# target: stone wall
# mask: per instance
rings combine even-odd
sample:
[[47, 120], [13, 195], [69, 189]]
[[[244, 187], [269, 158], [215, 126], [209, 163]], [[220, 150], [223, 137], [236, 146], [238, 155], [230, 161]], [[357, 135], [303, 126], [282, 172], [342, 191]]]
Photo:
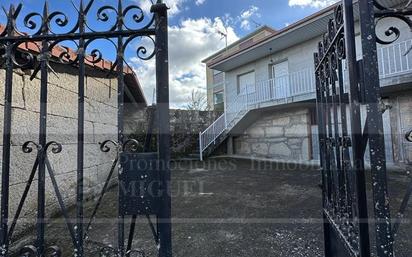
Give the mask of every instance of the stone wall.
[[[56, 178], [66, 205], [69, 206], [75, 202], [76, 187], [77, 181], [76, 173], [77, 165], [77, 132], [78, 83], [77, 70], [69, 66], [52, 65], [58, 76], [49, 73], [48, 94], [48, 109], [47, 124], [48, 136], [47, 141], [55, 141], [63, 144], [63, 151], [58, 154], [49, 153], [49, 158], [55, 172]], [[114, 153], [101, 153], [98, 143], [104, 140], [117, 138], [117, 101], [116, 80], [106, 78], [104, 73], [93, 70], [88, 70], [85, 88], [85, 133], [84, 156], [84, 183], [86, 195], [90, 193], [97, 193], [100, 189], [106, 178], [114, 158]], [[16, 70], [13, 79], [12, 125], [11, 142], [10, 199], [10, 216], [13, 217], [36, 158], [36, 150], [28, 154], [22, 152], [22, 145], [27, 141], [38, 142], [40, 99], [40, 83], [39, 76], [30, 82], [30, 74]], [[32, 185], [21, 216], [29, 220], [36, 217], [37, 201], [37, 181], [35, 180]], [[46, 198], [46, 208], [48, 216], [55, 214], [59, 210], [54, 190], [47, 173]], [[4, 92], [5, 71], [0, 69], [0, 106], [0, 125], [1, 133], [3, 132]], [[17, 231], [34, 224], [32, 220], [27, 226], [17, 225]]]
[[308, 109], [293, 109], [288, 111], [282, 110], [264, 115], [246, 129], [244, 133], [238, 137], [234, 138], [234, 154], [262, 158], [270, 158], [275, 160], [298, 161], [305, 161], [311, 159], [310, 146], [310, 121]]
[[[172, 139], [172, 149], [171, 149], [173, 157], [177, 158], [199, 153], [199, 132], [203, 131], [215, 121], [219, 117], [221, 113], [218, 112], [204, 111], [174, 110], [170, 110], [170, 120]], [[130, 138], [134, 138], [143, 143], [147, 132], [149, 118], [148, 117], [149, 109], [137, 111], [133, 109], [129, 109], [125, 118], [125, 132]], [[152, 150], [155, 150], [155, 141], [153, 141]]]
[[412, 163], [412, 143], [408, 142], [405, 138], [406, 133], [412, 130], [412, 117], [411, 113], [412, 105], [412, 92], [411, 91], [407, 92], [403, 92], [402, 94], [398, 94], [390, 96], [388, 102], [391, 107], [390, 111], [390, 117], [391, 135], [384, 135], [387, 136], [392, 136], [393, 148], [393, 158], [396, 163], [404, 163], [408, 164]]

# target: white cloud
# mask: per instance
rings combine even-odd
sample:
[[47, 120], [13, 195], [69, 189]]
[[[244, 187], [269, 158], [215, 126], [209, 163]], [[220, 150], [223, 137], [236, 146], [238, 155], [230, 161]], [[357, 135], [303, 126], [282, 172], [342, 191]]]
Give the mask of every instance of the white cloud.
[[195, 3], [195, 4], [199, 6], [200, 5], [204, 4], [206, 1], [207, 0], [196, 0]]
[[308, 7], [323, 8], [331, 5], [338, 1], [336, 0], [289, 0], [289, 6], [295, 6]]
[[[199, 90], [204, 92], [206, 89], [206, 74], [205, 67], [201, 62], [201, 60], [221, 49], [225, 47], [225, 42], [217, 32], [217, 29], [221, 29], [224, 27], [222, 19], [218, 18], [213, 19], [205, 18], [199, 19], [190, 19], [184, 20], [177, 26], [173, 26], [169, 28], [169, 55], [170, 77], [170, 98], [172, 107], [177, 108], [185, 106], [192, 90]], [[154, 60], [148, 61], [142, 61], [136, 58], [132, 58], [131, 62], [136, 69], [137, 76], [141, 82], [145, 92], [146, 98], [151, 102], [154, 86], [155, 88], [155, 65]], [[233, 27], [227, 27], [228, 37], [229, 43], [236, 41], [238, 38], [235, 33]]]
[[255, 6], [251, 5], [253, 6], [248, 7], [250, 8], [246, 10], [241, 12], [240, 17], [243, 19], [248, 19], [258, 12], [259, 10], [259, 8]]
[[252, 5], [246, 10], [242, 11], [238, 18], [239, 19], [241, 28], [246, 30], [250, 30], [251, 28], [251, 18], [255, 16], [259, 18], [260, 17], [259, 8], [256, 6]]

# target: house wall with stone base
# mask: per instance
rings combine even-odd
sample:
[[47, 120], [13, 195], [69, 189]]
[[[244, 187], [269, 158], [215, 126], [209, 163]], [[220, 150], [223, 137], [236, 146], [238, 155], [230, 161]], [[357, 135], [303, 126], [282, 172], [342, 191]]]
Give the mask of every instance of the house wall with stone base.
[[[69, 66], [53, 64], [53, 68], [57, 75], [49, 74], [48, 92], [47, 141], [55, 141], [63, 145], [62, 152], [57, 154], [49, 153], [49, 159], [66, 206], [70, 206], [75, 203], [77, 179], [78, 95], [78, 70]], [[100, 151], [99, 142], [109, 139], [117, 140], [117, 81], [113, 78], [106, 78], [106, 73], [88, 69], [85, 86], [85, 131], [84, 154], [84, 188], [86, 196], [97, 194], [101, 189], [102, 185], [106, 179], [115, 156], [115, 152], [104, 153]], [[29, 73], [16, 69], [13, 79], [13, 89], [11, 147], [9, 216], [13, 218], [36, 159], [36, 148], [30, 153], [23, 153], [22, 146], [25, 142], [30, 141], [38, 142], [40, 102], [40, 78], [38, 77], [31, 81]], [[21, 216], [27, 223], [19, 223], [16, 229], [16, 233], [36, 224], [35, 220], [37, 207], [37, 175], [36, 175], [23, 208]], [[46, 208], [48, 217], [59, 211], [56, 195], [49, 176], [46, 172]], [[5, 71], [0, 69], [0, 130], [3, 135], [3, 127]], [[4, 148], [0, 147], [0, 157]], [[3, 140], [0, 136], [1, 143], [3, 147]]]
[[274, 160], [287, 161], [306, 161], [311, 159], [311, 154], [310, 116], [309, 109], [305, 108], [300, 108], [296, 109], [290, 108], [286, 110], [279, 110], [264, 115], [245, 130], [243, 134], [234, 138], [234, 154], [260, 158], [270, 158]]

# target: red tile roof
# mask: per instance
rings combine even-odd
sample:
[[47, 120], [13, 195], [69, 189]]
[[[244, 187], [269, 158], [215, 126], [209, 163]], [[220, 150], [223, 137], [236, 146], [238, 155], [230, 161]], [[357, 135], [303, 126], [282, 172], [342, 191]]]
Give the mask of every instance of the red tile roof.
[[[141, 85], [136, 75], [132, 69], [128, 66], [124, 67], [124, 72], [128, 78], [125, 82], [128, 85], [132, 92], [131, 92], [138, 102], [147, 105], [146, 99], [145, 99]], [[102, 59], [98, 62], [93, 61], [94, 57], [89, 55], [85, 60], [85, 64], [90, 67], [105, 71], [110, 71], [114, 62], [108, 60]], [[57, 45], [51, 50], [51, 55], [56, 58], [59, 58], [61, 55], [66, 53], [65, 59], [68, 60], [68, 58], [73, 61], [76, 57], [76, 53], [73, 49]], [[39, 55], [41, 47], [40, 42], [24, 42], [17, 47], [23, 51], [29, 51]], [[0, 35], [2, 31], [3, 32], [6, 27], [0, 24]]]

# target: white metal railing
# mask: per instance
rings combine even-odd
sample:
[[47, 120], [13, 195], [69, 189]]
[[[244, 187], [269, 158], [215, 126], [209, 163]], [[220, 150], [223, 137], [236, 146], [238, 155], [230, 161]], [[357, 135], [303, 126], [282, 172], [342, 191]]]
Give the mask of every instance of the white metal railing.
[[200, 159], [203, 160], [203, 152], [213, 143], [215, 143], [216, 139], [227, 129], [226, 114], [227, 113], [223, 113], [218, 119], [203, 132], [200, 132], [199, 137], [199, 139]]
[[408, 40], [381, 47], [377, 49], [378, 58], [379, 62], [379, 74], [381, 78], [386, 78], [394, 76], [401, 75], [406, 73], [410, 73], [412, 70], [412, 52], [408, 53], [412, 46], [412, 39]]
[[[253, 85], [248, 85], [245, 90], [236, 96], [233, 100], [226, 103], [225, 113], [214, 122], [211, 126], [201, 133], [199, 139], [201, 160], [203, 151], [213, 143], [226, 129], [231, 128], [250, 110], [255, 108], [259, 108], [258, 104], [279, 100], [315, 92], [315, 78], [314, 69], [309, 68], [296, 72], [272, 79], [257, 82]], [[379, 74], [381, 79], [406, 74], [412, 72], [412, 52], [408, 53], [412, 47], [412, 39], [381, 47], [377, 49], [379, 65]]]

